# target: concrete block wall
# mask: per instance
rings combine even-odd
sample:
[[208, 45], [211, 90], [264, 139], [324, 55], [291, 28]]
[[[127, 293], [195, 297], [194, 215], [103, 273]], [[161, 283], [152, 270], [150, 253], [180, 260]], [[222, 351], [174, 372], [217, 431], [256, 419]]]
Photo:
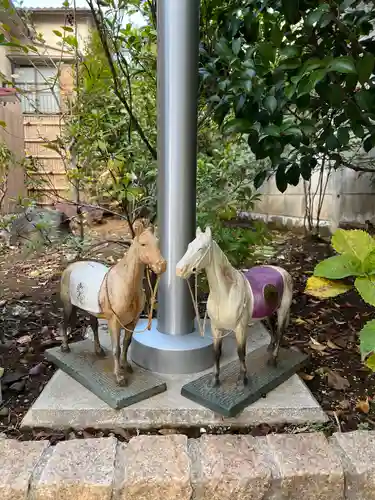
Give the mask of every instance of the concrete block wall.
[[[364, 225], [366, 219], [375, 219], [375, 176], [366, 173], [362, 174], [346, 168], [331, 173], [327, 186], [320, 216], [321, 224], [335, 230], [341, 222], [352, 222]], [[306, 199], [304, 189], [304, 182], [300, 182], [298, 186], [290, 186], [283, 194], [278, 190], [274, 179], [270, 179], [260, 190], [261, 199], [255, 206], [252, 215], [267, 221], [274, 221], [288, 227], [303, 227], [304, 220]], [[319, 172], [314, 172], [312, 179], [312, 187], [311, 192], [315, 194], [319, 178]], [[316, 210], [318, 199], [318, 194], [315, 199], [314, 217], [316, 217]]]
[[20, 442], [15, 440], [0, 439], [0, 497], [3, 500], [199, 500], [375, 500], [375, 432], [358, 432], [336, 434], [328, 440], [320, 433], [282, 434], [256, 438], [248, 435], [205, 435], [198, 439], [189, 439], [183, 435], [146, 435], [133, 438], [127, 444], [118, 442], [114, 437], [64, 441], [51, 448], [47, 441]]

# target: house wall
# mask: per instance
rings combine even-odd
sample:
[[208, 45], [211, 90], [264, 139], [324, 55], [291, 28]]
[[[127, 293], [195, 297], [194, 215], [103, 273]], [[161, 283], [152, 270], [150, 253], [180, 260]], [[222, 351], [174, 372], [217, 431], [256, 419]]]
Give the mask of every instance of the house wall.
[[22, 159], [24, 153], [23, 119], [20, 102], [11, 103], [0, 104], [0, 120], [6, 123], [6, 128], [0, 127], [0, 141], [4, 141], [15, 157], [16, 161], [9, 169], [7, 192], [1, 209], [2, 213], [14, 212], [16, 205], [16, 199], [19, 197], [25, 197], [26, 193], [25, 185], [24, 170], [17, 161]]
[[[24, 113], [23, 117], [25, 141], [25, 150], [27, 154], [37, 158], [40, 169], [37, 179], [39, 185], [35, 191], [39, 191], [38, 200], [40, 204], [50, 204], [60, 198], [72, 199], [73, 191], [72, 186], [67, 179], [66, 171], [67, 166], [57, 152], [45, 147], [46, 142], [53, 141], [61, 135], [63, 124], [63, 115], [67, 110], [67, 98], [72, 97], [74, 85], [73, 76], [73, 71], [70, 61], [72, 56], [66, 53], [62, 57], [60, 43], [62, 39], [52, 32], [55, 30], [63, 32], [62, 26], [69, 26], [65, 12], [57, 12], [48, 9], [33, 11], [31, 15], [32, 24], [36, 32], [42, 34], [45, 41], [44, 51], [41, 47], [39, 52], [40, 60], [34, 58], [34, 65], [41, 61], [48, 61], [48, 57], [54, 57], [59, 73], [60, 99], [61, 103], [57, 114], [40, 114], [32, 112]], [[77, 13], [77, 34], [79, 49], [83, 52], [93, 24], [91, 16], [86, 14], [82, 15]], [[28, 58], [18, 64], [28, 65]], [[62, 62], [58, 59], [68, 62]]]
[[[37, 33], [42, 33], [47, 46], [58, 48], [59, 50], [61, 39], [52, 31], [57, 30], [63, 33], [62, 26], [71, 26], [66, 20], [66, 13], [53, 13], [47, 10], [46, 11], [34, 12], [32, 15], [33, 24]], [[93, 26], [93, 22], [90, 15], [80, 16], [82, 15], [77, 15], [76, 21], [77, 25], [77, 34], [78, 46], [80, 50], [84, 50], [86, 42], [89, 36], [90, 30]]]

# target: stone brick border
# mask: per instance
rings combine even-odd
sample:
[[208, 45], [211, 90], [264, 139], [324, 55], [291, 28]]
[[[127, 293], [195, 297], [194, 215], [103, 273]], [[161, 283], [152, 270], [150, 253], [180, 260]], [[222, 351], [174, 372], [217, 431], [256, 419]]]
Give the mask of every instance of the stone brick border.
[[132, 438], [128, 444], [120, 443], [114, 437], [64, 441], [51, 448], [47, 441], [19, 442], [15, 440], [0, 439], [0, 500], [232, 500], [375, 500], [375, 432], [357, 431], [350, 433], [336, 433], [328, 441], [322, 433], [288, 434], [276, 434], [256, 438], [246, 435], [205, 435], [198, 439], [189, 439], [183, 435], [144, 435]]

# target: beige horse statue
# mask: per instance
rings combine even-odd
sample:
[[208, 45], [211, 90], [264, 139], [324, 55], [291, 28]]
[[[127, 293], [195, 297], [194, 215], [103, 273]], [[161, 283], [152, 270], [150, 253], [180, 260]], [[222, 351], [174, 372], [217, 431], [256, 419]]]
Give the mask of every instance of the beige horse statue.
[[[167, 263], [160, 253], [157, 239], [151, 228], [145, 229], [143, 225], [138, 225], [135, 236], [128, 250], [117, 264], [109, 268], [103, 264], [93, 261], [79, 261], [71, 263], [64, 271], [61, 278], [60, 296], [63, 304], [62, 351], [69, 352], [67, 329], [75, 323], [77, 310], [80, 310], [90, 314], [90, 324], [93, 330], [95, 351], [98, 356], [103, 356], [104, 352], [100, 344], [98, 332], [98, 318], [103, 318], [107, 320], [111, 338], [114, 363], [114, 374], [118, 385], [126, 386], [128, 382], [127, 373], [132, 373], [132, 369], [127, 359], [127, 354], [132, 338], [133, 332], [145, 304], [145, 294], [143, 288], [143, 282], [145, 266], [149, 266], [155, 274], [159, 275], [165, 272]], [[125, 329], [123, 342], [122, 357], [121, 361], [120, 333], [121, 327]]]
[[[282, 336], [289, 322], [289, 314], [292, 301], [293, 287], [292, 278], [288, 272], [280, 267], [264, 265], [254, 267], [244, 273], [235, 269], [212, 237], [210, 228], [206, 228], [204, 233], [197, 227], [195, 240], [190, 243], [185, 254], [176, 266], [176, 274], [182, 278], [187, 279], [194, 273], [205, 268], [210, 290], [207, 305], [207, 312], [210, 319], [215, 353], [215, 364], [214, 385], [220, 385], [220, 361], [222, 349], [222, 330], [235, 332], [238, 356], [240, 361], [240, 374], [245, 386], [248, 382], [246, 363], [246, 347], [248, 328], [249, 324], [255, 320], [266, 320], [269, 326], [271, 334], [271, 342], [268, 349], [270, 353], [269, 364], [276, 364]], [[277, 326], [275, 321], [274, 312], [277, 316]]]

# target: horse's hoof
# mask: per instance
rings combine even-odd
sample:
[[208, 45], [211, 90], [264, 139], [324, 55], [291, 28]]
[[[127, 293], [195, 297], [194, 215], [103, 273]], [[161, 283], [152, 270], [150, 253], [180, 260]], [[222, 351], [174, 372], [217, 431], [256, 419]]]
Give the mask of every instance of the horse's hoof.
[[96, 356], [100, 358], [104, 358], [106, 355], [105, 351], [101, 348], [100, 349], [95, 351]]
[[220, 380], [216, 378], [213, 380], [212, 387], [216, 388], [220, 386]]
[[127, 364], [125, 368], [127, 373], [132, 374], [133, 372], [133, 367], [129, 364]]
[[70, 352], [70, 348], [69, 345], [61, 345], [61, 351], [64, 353], [68, 353]]
[[248, 384], [249, 382], [249, 381], [247, 377], [244, 377], [243, 380], [243, 384], [245, 388]]
[[125, 376], [121, 375], [116, 377], [117, 383], [118, 386], [122, 387], [126, 387], [128, 384], [128, 380]]
[[272, 367], [276, 367], [277, 365], [277, 359], [274, 357], [270, 357], [267, 362], [268, 365]]

